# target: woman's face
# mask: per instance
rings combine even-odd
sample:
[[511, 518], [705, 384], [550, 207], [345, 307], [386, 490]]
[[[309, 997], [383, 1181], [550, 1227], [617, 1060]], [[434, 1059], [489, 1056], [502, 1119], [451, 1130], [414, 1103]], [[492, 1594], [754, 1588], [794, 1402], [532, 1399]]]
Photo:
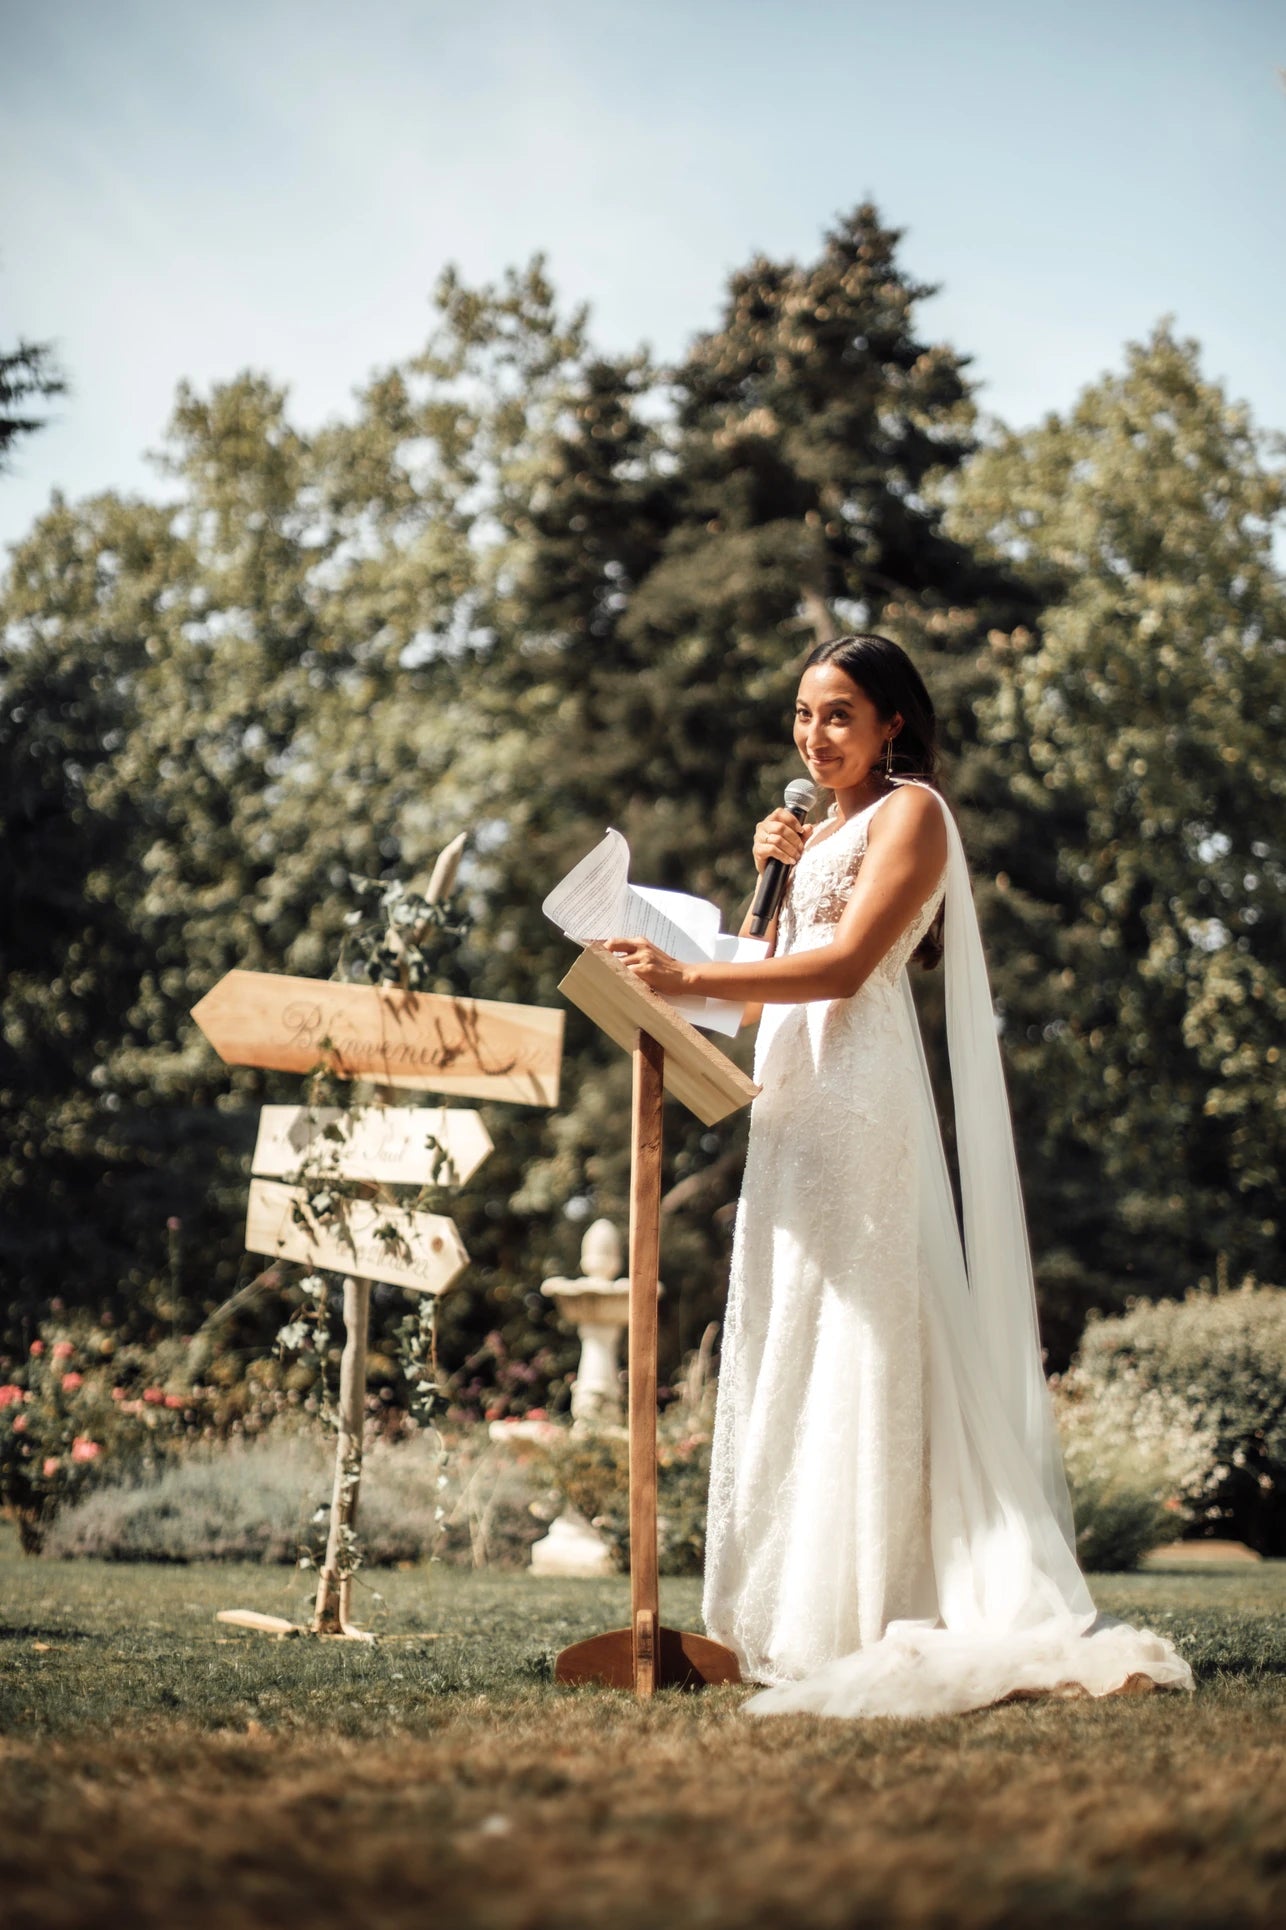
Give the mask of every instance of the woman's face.
[[865, 782], [873, 767], [883, 765], [886, 740], [901, 727], [901, 718], [882, 720], [871, 700], [842, 669], [833, 664], [819, 664], [805, 670], [797, 694], [794, 729], [795, 744], [814, 781], [836, 792], [855, 789]]

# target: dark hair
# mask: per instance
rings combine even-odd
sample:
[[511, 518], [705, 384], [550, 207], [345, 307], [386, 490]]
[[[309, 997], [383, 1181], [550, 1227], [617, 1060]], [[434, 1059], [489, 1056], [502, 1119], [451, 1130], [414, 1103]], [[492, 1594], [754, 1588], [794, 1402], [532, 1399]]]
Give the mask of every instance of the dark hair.
[[[939, 789], [936, 714], [926, 686], [909, 656], [892, 640], [870, 633], [842, 636], [817, 645], [807, 656], [803, 669], [829, 663], [844, 672], [871, 702], [882, 720], [901, 714], [902, 726], [892, 740], [892, 777], [915, 777]], [[943, 910], [941, 906], [913, 956], [924, 969], [933, 969], [943, 955]]]
[[803, 669], [830, 663], [844, 672], [867, 696], [883, 721], [900, 714], [904, 722], [892, 742], [892, 776], [917, 777], [939, 788], [936, 715], [927, 688], [909, 656], [893, 641], [877, 634], [848, 634], [817, 645], [807, 657]]

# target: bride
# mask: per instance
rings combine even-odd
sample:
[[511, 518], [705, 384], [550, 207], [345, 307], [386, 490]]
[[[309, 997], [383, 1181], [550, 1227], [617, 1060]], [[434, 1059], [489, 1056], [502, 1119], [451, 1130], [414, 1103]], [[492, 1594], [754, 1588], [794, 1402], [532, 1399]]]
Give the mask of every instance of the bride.
[[[1076, 1560], [1071, 1510], [1042, 1366], [1028, 1246], [990, 992], [960, 835], [937, 788], [934, 708], [919, 674], [900, 647], [879, 636], [848, 636], [816, 647], [804, 667], [795, 710], [794, 740], [811, 777], [834, 794], [826, 819], [808, 827], [780, 808], [755, 829], [756, 868], [776, 857], [792, 868], [768, 957], [756, 963], [681, 965], [642, 940], [617, 939], [610, 948], [657, 992], [738, 998], [759, 1021], [750, 1140], [736, 1227], [713, 1447], [704, 1610], [708, 1632], [737, 1652], [745, 1677], [768, 1686], [747, 1705], [754, 1713], [935, 1716], [1038, 1693], [1099, 1695], [1192, 1683], [1191, 1670], [1166, 1639], [1097, 1614]], [[961, 1175], [962, 1242], [906, 969], [945, 960], [948, 1043]]]

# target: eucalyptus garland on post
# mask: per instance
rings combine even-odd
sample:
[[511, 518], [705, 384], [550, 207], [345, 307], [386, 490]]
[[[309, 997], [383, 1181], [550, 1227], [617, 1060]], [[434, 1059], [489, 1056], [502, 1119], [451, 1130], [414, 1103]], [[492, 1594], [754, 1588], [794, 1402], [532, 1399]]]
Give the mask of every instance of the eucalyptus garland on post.
[[[319, 1632], [356, 1633], [350, 1626], [351, 1585], [362, 1558], [355, 1525], [361, 1471], [370, 1280], [347, 1276], [342, 1284], [346, 1334], [337, 1392], [329, 1384], [328, 1369], [335, 1347], [331, 1285], [323, 1272], [305, 1270], [295, 1284], [304, 1303], [278, 1333], [275, 1349], [284, 1356], [312, 1352], [318, 1360], [319, 1413], [338, 1436], [329, 1541], [322, 1569], [313, 1628]], [[443, 955], [467, 929], [468, 918], [451, 893], [464, 841], [462, 836], [446, 847], [423, 894], [408, 890], [401, 882], [350, 877], [361, 904], [349, 913], [336, 976], [416, 992], [433, 988]], [[430, 1132], [424, 1142], [430, 1157], [428, 1182], [414, 1188], [354, 1177], [343, 1170], [349, 1137], [335, 1112], [357, 1115], [367, 1109], [353, 1085], [334, 1074], [328, 1040], [320, 1041], [324, 1056], [309, 1076], [302, 1119], [305, 1129], [303, 1156], [286, 1182], [299, 1192], [291, 1217], [308, 1231], [320, 1228], [354, 1248], [346, 1217], [352, 1201], [374, 1201], [399, 1211], [438, 1208], [438, 1192], [460, 1178], [449, 1148]], [[414, 1293], [412, 1308], [393, 1331], [394, 1345], [408, 1391], [409, 1412], [421, 1426], [429, 1425], [440, 1390], [436, 1345], [436, 1293]], [[373, 1230], [393, 1258], [410, 1258], [403, 1229], [392, 1216]]]

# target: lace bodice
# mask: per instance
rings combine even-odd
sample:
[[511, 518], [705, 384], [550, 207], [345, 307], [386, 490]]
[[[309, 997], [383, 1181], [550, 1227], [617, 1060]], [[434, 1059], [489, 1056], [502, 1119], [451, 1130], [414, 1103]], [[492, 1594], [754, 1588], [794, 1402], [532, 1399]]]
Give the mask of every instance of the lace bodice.
[[[833, 813], [815, 831], [792, 874], [779, 925], [777, 955], [815, 949], [829, 941], [847, 903], [867, 847], [870, 821], [885, 799], [881, 798], [843, 823]], [[893, 985], [927, 932], [942, 901], [946, 868], [920, 912], [877, 966], [873, 976]]]

